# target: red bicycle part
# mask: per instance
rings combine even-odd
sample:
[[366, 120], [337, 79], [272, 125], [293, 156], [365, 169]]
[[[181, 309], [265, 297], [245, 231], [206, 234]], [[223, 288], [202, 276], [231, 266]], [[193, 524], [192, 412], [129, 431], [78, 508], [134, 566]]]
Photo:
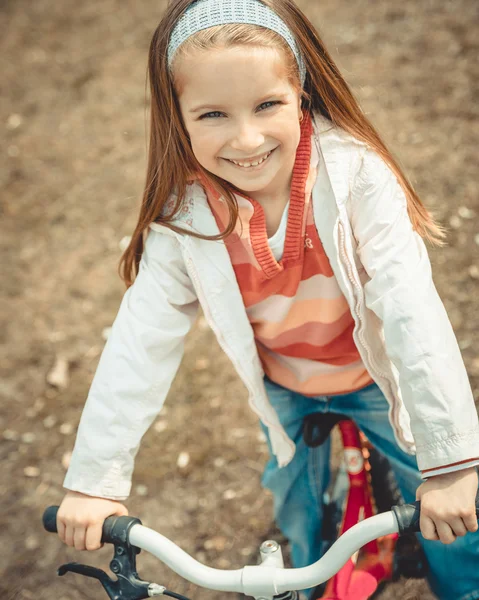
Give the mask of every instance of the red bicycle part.
[[[360, 551], [358, 556], [351, 558], [327, 584], [321, 600], [367, 600], [376, 590], [380, 582], [392, 576], [394, 548], [398, 535], [393, 534], [369, 543]], [[343, 511], [343, 518], [340, 528], [339, 535], [341, 535], [355, 524], [375, 514], [367, 471], [368, 467], [366, 441], [355, 424], [349, 420], [338, 422], [344, 450], [344, 458], [350, 484]]]

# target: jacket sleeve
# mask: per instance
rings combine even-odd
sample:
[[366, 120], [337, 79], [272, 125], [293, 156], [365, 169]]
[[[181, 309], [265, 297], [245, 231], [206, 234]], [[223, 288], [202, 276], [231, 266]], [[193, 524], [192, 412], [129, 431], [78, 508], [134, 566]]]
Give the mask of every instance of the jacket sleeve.
[[118, 500], [126, 499], [130, 492], [134, 461], [142, 437], [160, 411], [183, 356], [185, 336], [190, 329], [197, 313], [198, 301], [190, 280], [186, 272], [176, 237], [150, 230], [147, 237], [138, 275], [133, 285], [126, 291], [97, 368], [81, 418], [70, 464], [64, 483], [65, 488], [90, 495]]
[[358, 243], [358, 256], [369, 278], [364, 287], [366, 304], [382, 321], [387, 355], [398, 371], [400, 391], [411, 420], [411, 428], [416, 443], [418, 467], [430, 477], [437, 470], [450, 466], [459, 467], [479, 458], [479, 429], [477, 413], [467, 374], [451, 324], [433, 282], [429, 258], [423, 240], [413, 229], [408, 215], [406, 197], [395, 175], [377, 153], [367, 150], [364, 154], [352, 197], [352, 223], [353, 233]]

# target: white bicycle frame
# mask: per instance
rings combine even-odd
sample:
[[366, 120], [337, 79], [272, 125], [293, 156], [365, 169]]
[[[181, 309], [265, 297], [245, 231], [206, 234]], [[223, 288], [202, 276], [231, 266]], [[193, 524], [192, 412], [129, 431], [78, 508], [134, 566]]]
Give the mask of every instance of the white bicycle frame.
[[[336, 574], [352, 555], [369, 542], [382, 536], [399, 532], [398, 520], [393, 512], [386, 512], [367, 519], [355, 525], [341, 536], [324, 555], [320, 560], [307, 567], [294, 569], [285, 569], [280, 546], [275, 541], [265, 541], [260, 548], [261, 564], [256, 566], [248, 566], [235, 570], [222, 570], [209, 567], [200, 563], [166, 537], [151, 529], [138, 524], [133, 525], [129, 533], [129, 543], [145, 550], [157, 557], [173, 571], [185, 579], [198, 586], [212, 590], [241, 593], [259, 600], [272, 600], [274, 596], [290, 591], [312, 588], [326, 581]], [[156, 584], [150, 584], [150, 597], [161, 595], [165, 588]]]

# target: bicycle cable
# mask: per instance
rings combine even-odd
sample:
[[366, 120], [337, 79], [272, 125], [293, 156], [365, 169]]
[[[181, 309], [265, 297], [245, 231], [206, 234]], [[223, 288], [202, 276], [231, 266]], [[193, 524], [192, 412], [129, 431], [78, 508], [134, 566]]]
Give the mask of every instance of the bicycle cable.
[[190, 600], [190, 599], [186, 597], [171, 591], [167, 590], [165, 590], [162, 595], [169, 596], [178, 600]]

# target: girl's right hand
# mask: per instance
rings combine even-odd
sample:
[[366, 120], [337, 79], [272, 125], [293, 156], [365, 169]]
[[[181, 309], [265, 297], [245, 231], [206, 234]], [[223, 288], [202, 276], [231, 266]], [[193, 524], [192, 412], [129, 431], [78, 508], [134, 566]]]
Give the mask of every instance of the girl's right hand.
[[118, 501], [97, 497], [90, 496], [74, 491], [68, 491], [59, 508], [57, 515], [57, 528], [59, 537], [65, 544], [78, 550], [87, 550], [92, 551], [103, 547], [101, 540], [103, 523], [106, 518], [113, 515], [122, 516], [128, 516], [128, 509]]

